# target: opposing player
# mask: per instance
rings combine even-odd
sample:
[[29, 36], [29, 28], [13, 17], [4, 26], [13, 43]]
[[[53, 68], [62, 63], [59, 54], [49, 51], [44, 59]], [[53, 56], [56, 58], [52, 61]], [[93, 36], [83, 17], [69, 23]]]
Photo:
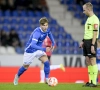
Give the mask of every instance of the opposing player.
[[88, 82], [83, 86], [96, 87], [97, 85], [97, 80], [98, 68], [96, 62], [96, 57], [97, 43], [97, 39], [99, 35], [99, 21], [98, 17], [94, 14], [93, 9], [93, 5], [89, 2], [83, 5], [83, 13], [88, 16], [87, 20], [85, 24], [85, 29], [83, 41], [81, 42], [80, 47], [83, 47], [83, 54], [85, 57], [88, 69], [89, 81], [90, 82]]
[[[51, 65], [51, 58], [52, 52], [50, 51], [51, 52], [46, 52], [48, 59], [50, 63], [50, 70], [58, 69], [59, 68], [63, 70], [64, 72], [65, 70], [65, 69], [63, 65], [64, 64], [56, 65]], [[44, 64], [42, 62], [40, 68], [41, 69], [40, 72], [40, 82], [38, 83], [44, 83], [45, 81], [45, 76], [43, 68], [44, 70]], [[52, 43], [49, 37], [47, 36], [44, 41], [43, 43], [43, 47], [52, 47]], [[56, 45], [55, 46], [56, 48]]]
[[[97, 44], [97, 53], [96, 60], [98, 68], [98, 75], [99, 78], [100, 73], [100, 39], [98, 39]], [[97, 79], [97, 83], [99, 80], [99, 79], [98, 77]]]
[[[35, 57], [39, 58], [39, 59], [44, 65], [44, 70], [46, 81], [47, 83], [49, 76], [50, 68], [50, 64], [48, 60], [48, 58], [45, 52], [48, 52], [53, 51], [55, 43], [54, 39], [51, 32], [50, 33], [50, 28], [48, 28], [48, 19], [45, 17], [44, 17], [39, 20], [40, 26], [41, 27], [38, 27], [34, 30], [33, 30], [32, 34], [31, 34], [29, 39], [26, 45], [25, 52], [24, 51], [23, 65], [20, 69], [19, 67], [18, 73], [15, 75], [14, 82], [13, 81], [14, 85], [18, 85], [18, 80], [20, 77], [28, 68], [33, 61]], [[50, 39], [52, 43], [52, 46], [50, 47], [45, 47], [47, 48], [42, 47], [43, 40], [47, 37], [47, 34]]]

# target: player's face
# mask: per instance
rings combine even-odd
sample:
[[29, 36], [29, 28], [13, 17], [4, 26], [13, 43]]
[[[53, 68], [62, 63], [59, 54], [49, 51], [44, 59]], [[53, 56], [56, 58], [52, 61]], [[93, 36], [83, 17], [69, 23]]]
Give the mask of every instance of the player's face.
[[86, 5], [84, 5], [83, 8], [83, 13], [88, 16], [89, 16], [89, 11], [86, 7]]
[[48, 27], [48, 23], [43, 24], [45, 25], [40, 25], [41, 29], [45, 32], [46, 31]]

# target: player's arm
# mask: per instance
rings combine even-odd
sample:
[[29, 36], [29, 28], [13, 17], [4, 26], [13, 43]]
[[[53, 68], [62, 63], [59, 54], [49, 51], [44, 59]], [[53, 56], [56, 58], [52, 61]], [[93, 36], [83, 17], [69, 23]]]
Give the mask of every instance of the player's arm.
[[36, 32], [33, 33], [32, 42], [31, 43], [31, 47], [35, 48], [36, 49], [46, 51], [46, 48], [45, 48], [38, 46], [37, 45], [38, 40], [40, 36], [40, 33], [36, 31]]
[[53, 51], [55, 47], [55, 42], [53, 36], [51, 32], [49, 32], [48, 36], [50, 39], [52, 43], [52, 47], [51, 50], [53, 53]]
[[91, 46], [91, 51], [92, 53], [96, 53], [94, 46], [97, 38], [98, 30], [98, 25], [99, 27], [98, 22], [96, 19], [93, 24], [93, 36]]
[[49, 32], [48, 36], [50, 39], [52, 43], [52, 46], [55, 46], [55, 42], [53, 36], [51, 32]]
[[93, 34], [92, 45], [94, 45], [95, 44], [98, 32], [98, 29], [99, 25], [95, 22], [93, 26], [94, 27]]
[[83, 39], [79, 46], [79, 48], [83, 48], [84, 40], [85, 39]]

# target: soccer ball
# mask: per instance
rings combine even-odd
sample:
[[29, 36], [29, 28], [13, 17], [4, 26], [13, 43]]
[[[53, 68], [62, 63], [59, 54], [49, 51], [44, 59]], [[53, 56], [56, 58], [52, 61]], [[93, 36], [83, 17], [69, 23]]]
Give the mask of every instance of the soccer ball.
[[48, 80], [48, 85], [51, 86], [55, 86], [59, 83], [58, 82], [57, 78], [53, 77], [50, 77]]

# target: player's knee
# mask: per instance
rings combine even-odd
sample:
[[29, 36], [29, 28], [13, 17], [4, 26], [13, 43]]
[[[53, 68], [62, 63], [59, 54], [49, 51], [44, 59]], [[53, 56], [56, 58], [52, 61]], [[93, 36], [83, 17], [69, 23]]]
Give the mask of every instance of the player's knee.
[[86, 65], [89, 65], [90, 63], [90, 62], [86, 60]]
[[22, 66], [26, 69], [28, 69], [29, 65], [24, 65]]
[[44, 62], [43, 63], [47, 61], [48, 59], [46, 55], [43, 56], [38, 59], [42, 61], [40, 62]]
[[96, 59], [97, 58], [93, 57], [89, 60], [91, 61], [91, 65], [95, 65], [96, 63]]

